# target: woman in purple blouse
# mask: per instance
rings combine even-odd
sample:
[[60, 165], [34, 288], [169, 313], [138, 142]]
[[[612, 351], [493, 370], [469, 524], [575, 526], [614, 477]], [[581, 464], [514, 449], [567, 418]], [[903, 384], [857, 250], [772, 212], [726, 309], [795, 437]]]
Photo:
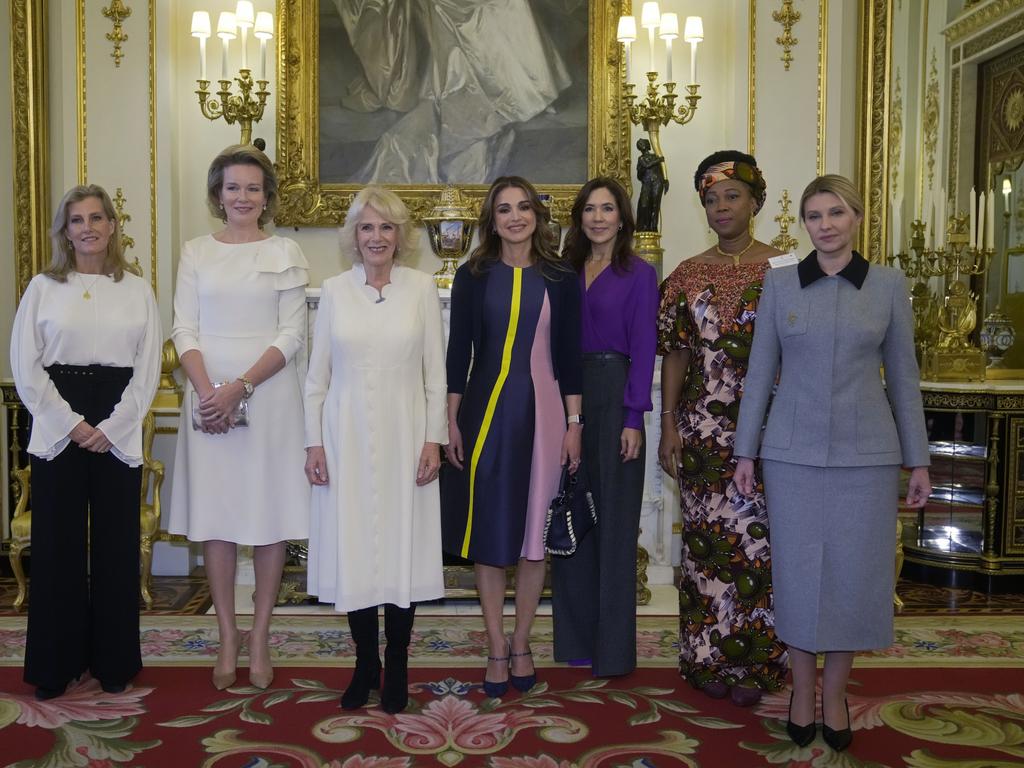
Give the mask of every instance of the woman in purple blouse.
[[590, 665], [595, 676], [625, 675], [636, 666], [636, 555], [644, 476], [644, 412], [652, 409], [651, 392], [656, 346], [656, 318], [659, 298], [656, 270], [633, 253], [632, 244], [635, 222], [627, 194], [616, 180], [598, 177], [584, 184], [574, 203], [563, 255], [579, 273], [583, 362], [583, 466], [588, 473], [600, 524], [582, 541], [573, 557], [552, 557], [554, 640], [554, 659], [581, 666]]

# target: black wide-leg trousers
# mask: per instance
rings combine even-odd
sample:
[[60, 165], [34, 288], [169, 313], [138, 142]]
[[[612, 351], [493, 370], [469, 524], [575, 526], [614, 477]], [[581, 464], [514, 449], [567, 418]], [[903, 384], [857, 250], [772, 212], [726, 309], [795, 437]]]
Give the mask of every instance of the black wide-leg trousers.
[[[116, 685], [128, 683], [142, 669], [139, 636], [139, 559], [141, 467], [129, 467], [110, 452], [94, 454], [71, 443], [51, 461], [31, 457], [31, 568], [24, 678], [28, 684], [59, 690], [88, 669], [97, 680]], [[94, 427], [111, 413], [131, 377], [131, 369], [117, 368], [54, 366], [48, 371], [62, 397]]]
[[583, 356], [583, 469], [587, 472], [598, 515], [598, 525], [585, 536], [573, 556], [551, 556], [554, 658], [559, 661], [590, 658], [595, 676], [626, 675], [636, 667], [636, 557], [644, 479], [643, 451], [640, 458], [623, 463], [620, 453], [623, 424], [623, 395], [630, 363], [624, 356], [606, 353]]

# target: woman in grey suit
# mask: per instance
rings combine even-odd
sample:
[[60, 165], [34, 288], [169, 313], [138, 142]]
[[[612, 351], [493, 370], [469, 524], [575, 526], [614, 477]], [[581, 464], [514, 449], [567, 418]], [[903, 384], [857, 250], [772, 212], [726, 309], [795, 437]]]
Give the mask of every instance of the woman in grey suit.
[[[911, 507], [923, 507], [930, 493], [928, 448], [913, 341], [912, 311], [903, 273], [868, 261], [851, 247], [865, 208], [855, 187], [844, 176], [828, 175], [815, 179], [802, 194], [800, 214], [816, 250], [796, 265], [773, 269], [766, 274], [736, 434], [736, 484], [745, 495], [754, 493], [754, 459], [760, 455], [772, 538], [776, 632], [789, 647], [793, 684], [787, 733], [796, 744], [806, 747], [815, 737], [816, 654], [825, 653], [822, 687], [822, 737], [837, 752], [846, 749], [852, 740], [845, 692], [855, 651], [889, 646], [893, 638], [892, 604], [896, 509], [901, 465], [911, 469], [906, 504]], [[778, 376], [778, 388], [768, 412], [769, 398]], [[885, 382], [878, 371], [884, 364]]]

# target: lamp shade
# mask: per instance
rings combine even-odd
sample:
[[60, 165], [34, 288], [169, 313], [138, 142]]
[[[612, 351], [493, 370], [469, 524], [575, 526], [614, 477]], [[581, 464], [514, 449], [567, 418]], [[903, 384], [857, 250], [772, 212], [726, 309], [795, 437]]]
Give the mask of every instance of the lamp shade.
[[269, 12], [258, 12], [255, 19], [254, 35], [259, 39], [264, 40], [268, 40], [273, 37], [274, 29], [273, 15]]
[[239, 0], [236, 5], [235, 16], [236, 25], [241, 28], [251, 28], [254, 24], [255, 14], [253, 4], [250, 0]]
[[679, 37], [678, 15], [675, 13], [666, 13], [661, 15], [661, 21], [659, 31], [659, 37], [664, 40], [672, 40]]
[[642, 7], [641, 18], [641, 27], [648, 29], [658, 28], [660, 22], [660, 10], [657, 2], [644, 2]]
[[637, 28], [635, 16], [623, 16], [619, 18], [618, 24], [617, 41], [623, 43], [631, 43], [637, 40]]
[[690, 43], [703, 41], [704, 35], [702, 21], [701, 17], [697, 16], [688, 16], [685, 21], [684, 34], [684, 40]]
[[205, 11], [195, 11], [192, 16], [191, 35], [197, 38], [209, 38], [211, 35], [211, 23], [209, 13]]
[[234, 13], [230, 12], [221, 12], [218, 19], [217, 36], [223, 40], [231, 40], [236, 38], [236, 30], [237, 26]]

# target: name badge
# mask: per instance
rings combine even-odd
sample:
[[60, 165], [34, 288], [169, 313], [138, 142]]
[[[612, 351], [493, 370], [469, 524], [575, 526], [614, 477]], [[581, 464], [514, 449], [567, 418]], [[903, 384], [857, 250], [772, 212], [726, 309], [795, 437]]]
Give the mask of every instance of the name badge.
[[769, 259], [768, 262], [771, 268], [778, 268], [798, 264], [799, 260], [795, 253], [787, 253], [789, 254], [780, 255]]

